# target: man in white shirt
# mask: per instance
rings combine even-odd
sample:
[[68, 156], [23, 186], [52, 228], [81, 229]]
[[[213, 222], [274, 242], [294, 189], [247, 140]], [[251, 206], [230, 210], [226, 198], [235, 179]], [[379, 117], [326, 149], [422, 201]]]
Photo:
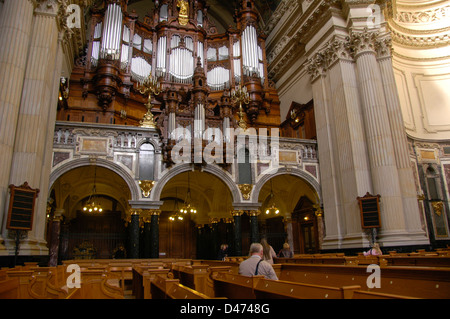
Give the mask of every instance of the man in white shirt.
[[279, 280], [272, 266], [266, 261], [262, 260], [263, 252], [263, 246], [258, 243], [253, 243], [250, 247], [250, 257], [244, 261], [240, 263], [239, 268], [239, 274], [245, 276], [263, 275], [266, 279]]

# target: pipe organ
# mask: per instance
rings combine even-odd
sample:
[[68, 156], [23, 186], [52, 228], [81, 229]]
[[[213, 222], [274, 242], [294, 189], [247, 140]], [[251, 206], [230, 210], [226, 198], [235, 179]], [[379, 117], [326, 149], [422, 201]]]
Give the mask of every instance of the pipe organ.
[[[89, 103], [89, 108], [83, 110], [85, 122], [93, 119], [88, 116], [94, 112], [96, 121], [132, 125], [138, 125], [145, 111], [145, 99], [136, 89], [149, 76], [157, 78], [163, 89], [163, 93], [152, 97], [152, 114], [165, 139], [173, 138], [172, 131], [177, 127], [192, 128], [192, 133], [201, 137], [202, 131], [210, 127], [237, 127], [239, 106], [232, 105], [228, 97], [236, 86], [246, 86], [251, 102], [243, 107], [247, 123], [254, 127], [279, 126], [279, 101], [276, 91], [268, 80], [265, 52], [265, 35], [258, 29], [259, 17], [253, 0], [240, 0], [236, 12], [236, 26], [230, 27], [224, 34], [219, 34], [215, 25], [208, 17], [207, 0], [154, 0], [154, 10], [141, 18], [136, 12], [128, 12], [127, 0], [104, 0], [99, 7], [92, 8], [89, 35], [89, 46], [82, 64], [78, 64], [71, 77], [71, 82], [78, 82], [82, 88], [82, 98], [87, 99], [96, 96], [101, 113]], [[73, 98], [70, 107], [59, 112], [60, 119], [65, 121], [68, 115], [77, 119], [76, 112], [82, 109]], [[127, 118], [121, 117], [122, 111], [126, 112]]]

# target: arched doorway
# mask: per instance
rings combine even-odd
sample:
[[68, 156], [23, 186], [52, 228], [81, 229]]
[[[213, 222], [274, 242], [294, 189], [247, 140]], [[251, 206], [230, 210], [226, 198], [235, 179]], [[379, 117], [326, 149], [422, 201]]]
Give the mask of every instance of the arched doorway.
[[[211, 173], [200, 171], [194, 171], [190, 170], [179, 173], [166, 182], [161, 192], [161, 200], [165, 203], [160, 207], [161, 212], [159, 222], [159, 249], [160, 257], [215, 259], [221, 244], [231, 242], [230, 227], [232, 204], [232, 195], [226, 184], [218, 177]], [[176, 215], [187, 201], [196, 209], [197, 213], [190, 213], [182, 214], [183, 219], [179, 220]], [[175, 216], [174, 221], [169, 218]]]
[[319, 245], [319, 230], [317, 217], [315, 213], [314, 203], [306, 196], [302, 196], [299, 200], [292, 214], [293, 239], [294, 245], [294, 253], [303, 254], [307, 254], [318, 253], [320, 248]]
[[[54, 243], [51, 230], [54, 222], [53, 217], [57, 214], [61, 214], [60, 227], [60, 238], [57, 252], [59, 261], [69, 259], [112, 258], [120, 246], [127, 247], [126, 214], [129, 209], [128, 202], [132, 197], [131, 192], [126, 181], [113, 170], [94, 163], [86, 165], [78, 165], [71, 169], [65, 170], [55, 178], [50, 190], [52, 206], [48, 213], [47, 232], [47, 243]], [[82, 209], [86, 204], [94, 201], [103, 209], [92, 211]]]
[[[265, 237], [277, 253], [281, 250], [284, 243], [289, 243], [292, 251], [297, 254], [306, 252], [311, 253], [319, 250], [319, 231], [321, 221], [318, 222], [314, 213], [316, 205], [320, 203], [320, 197], [315, 186], [308, 181], [299, 176], [291, 174], [278, 172], [279, 174], [268, 176], [259, 191], [258, 200], [261, 204], [260, 213], [258, 220], [260, 237]], [[308, 214], [300, 215], [301, 209], [307, 209]], [[274, 206], [279, 210], [278, 215], [272, 207]], [[304, 240], [307, 235], [309, 240]], [[307, 220], [303, 218], [307, 216]]]

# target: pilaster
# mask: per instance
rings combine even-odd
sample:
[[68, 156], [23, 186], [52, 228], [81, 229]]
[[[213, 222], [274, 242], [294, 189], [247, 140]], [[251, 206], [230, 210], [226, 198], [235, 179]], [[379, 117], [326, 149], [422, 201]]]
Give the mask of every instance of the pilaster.
[[392, 65], [392, 41], [390, 36], [387, 32], [379, 38], [376, 43], [376, 47], [378, 58], [378, 62], [381, 74], [391, 132], [392, 134], [395, 157], [398, 173], [405, 214], [405, 226], [411, 237], [416, 237], [419, 242], [427, 244], [428, 240], [426, 234], [421, 227], [421, 214], [418, 205], [416, 187], [415, 187], [412, 163], [409, 157], [407, 139], [404, 127], [404, 122]]

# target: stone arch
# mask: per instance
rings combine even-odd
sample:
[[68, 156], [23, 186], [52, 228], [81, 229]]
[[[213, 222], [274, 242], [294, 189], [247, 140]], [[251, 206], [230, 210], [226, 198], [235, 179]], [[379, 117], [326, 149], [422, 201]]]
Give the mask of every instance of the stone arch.
[[[137, 183], [134, 179], [124, 168], [117, 164], [113, 162], [107, 160], [101, 159], [96, 159], [95, 165], [111, 170], [121, 177], [125, 181], [129, 188], [132, 197], [131, 200], [139, 200], [141, 192], [139, 187]], [[91, 165], [91, 160], [88, 158], [81, 158], [72, 160], [60, 166], [52, 171], [50, 175], [49, 190], [52, 187], [56, 180], [64, 174], [76, 168]]]
[[259, 194], [263, 186], [267, 182], [272, 178], [276, 176], [283, 175], [290, 175], [298, 177], [305, 181], [305, 183], [311, 187], [316, 193], [318, 197], [317, 199], [322, 206], [322, 202], [321, 189], [320, 185], [314, 177], [308, 173], [306, 171], [294, 168], [274, 168], [274, 169], [264, 174], [259, 178], [254, 187], [252, 191], [251, 200], [252, 202], [256, 203], [258, 202]]
[[[167, 171], [163, 175], [155, 184], [152, 191], [150, 196], [150, 200], [155, 201], [160, 201], [161, 193], [164, 187], [172, 178], [181, 173], [193, 170], [192, 169], [192, 164], [186, 163], [188, 164], [180, 164], [172, 168]], [[214, 165], [207, 164], [207, 165], [202, 167], [202, 172], [210, 173], [218, 178], [223, 181], [230, 191], [232, 195], [233, 202], [241, 202], [240, 190], [239, 189], [229, 173], [225, 172], [220, 168]]]

